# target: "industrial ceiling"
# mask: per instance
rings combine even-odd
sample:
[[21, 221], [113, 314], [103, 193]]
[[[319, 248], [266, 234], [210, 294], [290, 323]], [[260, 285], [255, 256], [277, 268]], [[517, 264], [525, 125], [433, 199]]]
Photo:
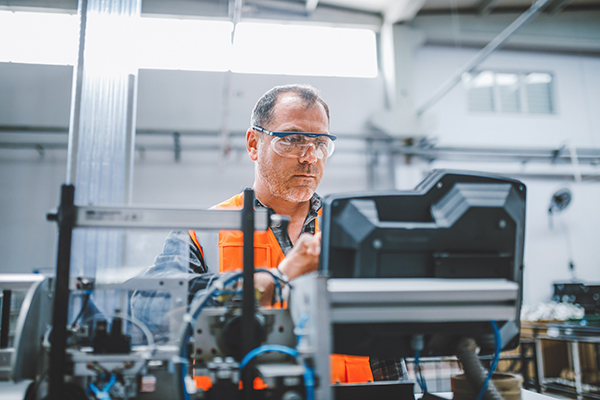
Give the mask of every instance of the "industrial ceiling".
[[[393, 22], [408, 21], [420, 14], [461, 12], [484, 15], [495, 12], [513, 12], [525, 10], [532, 5], [533, 1], [529, 0], [244, 0], [240, 2], [249, 10], [259, 8], [275, 10], [287, 10], [291, 13], [300, 13], [310, 14], [321, 8], [329, 7], [338, 9], [376, 14]], [[159, 8], [161, 4], [169, 7], [174, 13], [192, 9], [227, 9], [234, 0], [142, 0], [143, 7], [148, 9]], [[68, 9], [74, 10], [77, 6], [78, 0], [0, 0], [0, 6], [20, 8], [27, 7], [38, 7]], [[552, 0], [546, 8], [546, 12], [557, 13], [562, 11], [591, 10], [600, 10], [600, 0]]]
[[[142, 0], [142, 14], [187, 17], [233, 18], [233, 10], [240, 9], [240, 20], [278, 20], [340, 25], [363, 25], [378, 29], [385, 23], [406, 23], [416, 28], [424, 35], [423, 45], [453, 46], [482, 48], [522, 13], [532, 6], [533, 0]], [[517, 50], [567, 53], [600, 56], [600, 0], [548, 0], [535, 21], [525, 27], [507, 41], [503, 48]], [[75, 12], [79, 0], [0, 0], [0, 9], [14, 9], [47, 8]]]

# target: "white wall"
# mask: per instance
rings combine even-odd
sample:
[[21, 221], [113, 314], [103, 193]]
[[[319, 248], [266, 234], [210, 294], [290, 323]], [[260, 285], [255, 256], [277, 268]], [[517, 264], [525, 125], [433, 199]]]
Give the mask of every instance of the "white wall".
[[[226, 73], [178, 71], [141, 70], [139, 80], [138, 113], [138, 128], [191, 129], [221, 129], [222, 123], [224, 98], [223, 87], [226, 80]], [[231, 131], [244, 131], [249, 127], [251, 111], [259, 97], [273, 86], [294, 83], [308, 83], [318, 88], [331, 109], [331, 131], [343, 134], [355, 134], [364, 133], [367, 118], [377, 110], [383, 107], [383, 86], [381, 78], [342, 78], [247, 74], [231, 74], [232, 93], [229, 116], [229, 127]]]
[[47, 152], [43, 158], [33, 151], [0, 150], [0, 272], [29, 272], [41, 268], [52, 268], [56, 264], [57, 232], [57, 225], [46, 221], [46, 213], [58, 207], [60, 188], [66, 174], [66, 152]]
[[[584, 182], [580, 183], [568, 182], [551, 182], [529, 181], [525, 179], [528, 190], [524, 280], [525, 284], [524, 301], [530, 304], [549, 300], [553, 290], [552, 283], [570, 281], [575, 277], [581, 281], [599, 284], [600, 280], [600, 212], [598, 205], [600, 198], [600, 182]], [[557, 190], [564, 187], [569, 188], [573, 195], [572, 201], [566, 210], [554, 217], [552, 227], [549, 223], [548, 208], [551, 197]], [[575, 276], [571, 274], [569, 267], [568, 240], [570, 241], [572, 257], [575, 267]]]
[[0, 63], [0, 125], [52, 126], [68, 126], [71, 90], [72, 67], [61, 66]]
[[[461, 146], [484, 146], [558, 148], [567, 141], [576, 147], [600, 147], [600, 115], [597, 111], [600, 107], [600, 57], [572, 56], [499, 50], [491, 54], [478, 68], [504, 71], [527, 72], [551, 72], [554, 76], [556, 114], [548, 115], [497, 113], [476, 113], [468, 111], [466, 93], [460, 83], [424, 114], [431, 115], [436, 119], [436, 126], [428, 134], [439, 139], [438, 145]], [[415, 58], [415, 73], [416, 103], [419, 107], [445, 80], [449, 78], [476, 54], [476, 50], [426, 46], [419, 49]]]

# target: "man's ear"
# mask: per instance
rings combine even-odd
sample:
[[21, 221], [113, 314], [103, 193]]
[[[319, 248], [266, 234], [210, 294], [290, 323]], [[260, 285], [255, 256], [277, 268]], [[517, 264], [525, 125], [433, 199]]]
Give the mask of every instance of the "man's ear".
[[246, 136], [246, 145], [248, 153], [252, 161], [257, 161], [258, 155], [258, 148], [260, 139], [257, 132], [252, 129], [248, 129]]

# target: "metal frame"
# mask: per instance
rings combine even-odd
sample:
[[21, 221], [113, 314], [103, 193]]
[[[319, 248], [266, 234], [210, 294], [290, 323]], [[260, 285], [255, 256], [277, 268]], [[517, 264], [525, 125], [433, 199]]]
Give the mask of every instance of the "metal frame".
[[[459, 322], [495, 320], [502, 321], [514, 321], [519, 295], [519, 285], [515, 282], [499, 279], [456, 280], [452, 279], [342, 279], [330, 278], [316, 273], [295, 278], [290, 303], [292, 318], [297, 323], [306, 314], [310, 315], [306, 328], [306, 337], [299, 343], [298, 350], [304, 357], [313, 359], [317, 375], [326, 380], [329, 375], [329, 356], [333, 347], [332, 329], [335, 324], [356, 323], [370, 324], [380, 322], [392, 323], [401, 322]], [[333, 398], [333, 392], [327, 382], [321, 382], [315, 393], [315, 399], [322, 400]]]
[[[253, 276], [254, 262], [253, 239], [255, 230], [267, 230], [269, 218], [266, 210], [254, 211], [254, 194], [252, 190], [244, 190], [244, 208], [240, 210], [219, 210], [157, 209], [129, 207], [79, 207], [74, 204], [74, 195], [75, 189], [73, 185], [63, 185], [61, 189], [61, 202], [57, 213], [47, 215], [48, 220], [59, 223], [59, 234], [52, 320], [53, 331], [52, 345], [50, 351], [49, 382], [49, 400], [58, 400], [64, 398], [67, 326], [70, 294], [70, 265], [72, 232], [74, 228], [159, 228], [172, 227], [192, 229], [241, 229], [244, 235], [244, 277], [250, 277], [244, 280], [244, 297], [243, 320], [252, 323], [254, 312], [254, 285]], [[246, 344], [244, 348], [248, 349], [251, 344]], [[255, 213], [260, 217], [255, 220]], [[253, 388], [251, 384], [245, 386]], [[250, 285], [250, 290], [246, 287]]]

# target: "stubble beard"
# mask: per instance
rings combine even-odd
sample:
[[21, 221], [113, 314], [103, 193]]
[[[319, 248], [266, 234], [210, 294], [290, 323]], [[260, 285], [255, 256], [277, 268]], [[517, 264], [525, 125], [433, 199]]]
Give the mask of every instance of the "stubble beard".
[[[314, 193], [320, 180], [320, 173], [319, 168], [311, 164], [300, 165], [290, 173], [277, 168], [270, 164], [257, 170], [264, 184], [268, 189], [271, 194], [275, 197], [285, 201], [297, 203], [304, 202], [310, 200]], [[316, 175], [317, 179], [311, 181], [311, 183], [300, 185], [292, 185], [291, 179], [293, 175], [298, 173], [308, 173]]]

